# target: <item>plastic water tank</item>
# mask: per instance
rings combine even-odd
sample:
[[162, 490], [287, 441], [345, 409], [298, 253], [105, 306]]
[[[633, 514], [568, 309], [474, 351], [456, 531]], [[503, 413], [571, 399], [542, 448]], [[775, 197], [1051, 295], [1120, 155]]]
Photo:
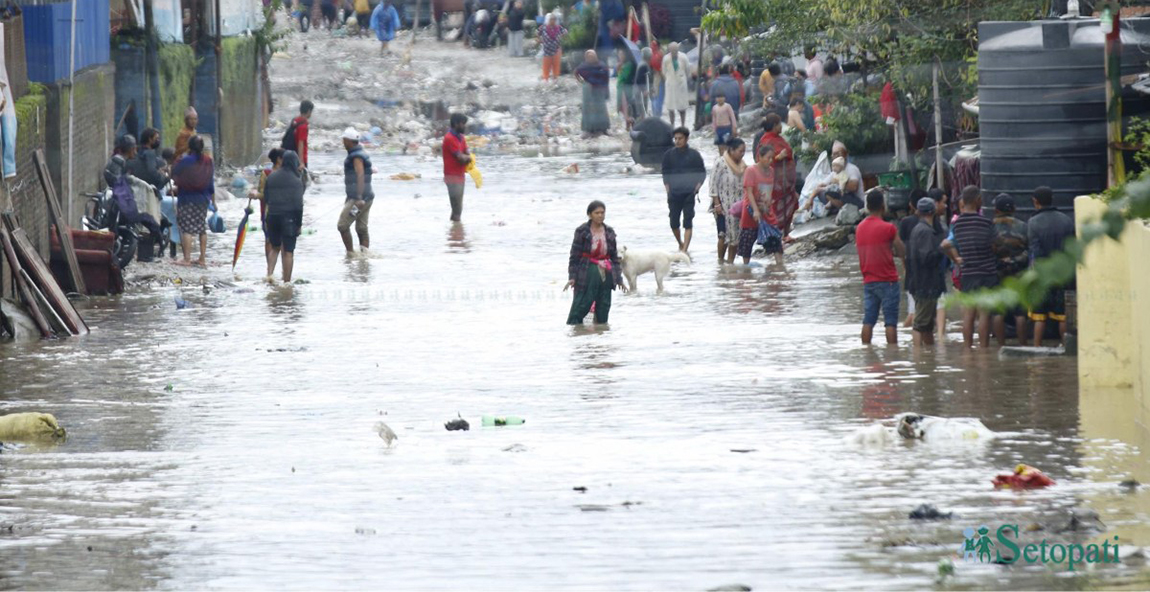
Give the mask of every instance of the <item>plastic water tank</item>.
[[[1106, 189], [1107, 179], [1104, 37], [1096, 18], [1067, 21], [987, 22], [979, 23], [979, 89], [981, 152], [981, 186], [985, 203], [1001, 192], [1012, 195], [1020, 212], [1033, 209], [1031, 195], [1034, 188], [1045, 184], [1053, 189], [1057, 208], [1071, 210], [1074, 197]], [[1150, 55], [1150, 19], [1135, 18], [1122, 20], [1122, 75], [1127, 76], [1146, 71]], [[1123, 115], [1127, 118], [1147, 111], [1148, 100], [1129, 90], [1123, 96]]]

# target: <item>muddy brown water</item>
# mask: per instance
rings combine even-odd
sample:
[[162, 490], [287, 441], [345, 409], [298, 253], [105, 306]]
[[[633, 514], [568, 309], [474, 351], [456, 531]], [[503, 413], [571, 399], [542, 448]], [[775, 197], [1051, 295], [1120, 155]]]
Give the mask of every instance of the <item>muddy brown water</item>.
[[[300, 237], [295, 274], [310, 283], [279, 288], [263, 284], [262, 234], [252, 232], [233, 283], [205, 294], [198, 285], [155, 287], [83, 303], [91, 336], [30, 344], [0, 344], [0, 412], [51, 411], [71, 434], [61, 446], [6, 448], [0, 454], [0, 588], [347, 588], [360, 586], [426, 589], [702, 589], [733, 583], [769, 588], [914, 589], [934, 587], [940, 558], [954, 559], [957, 573], [943, 588], [1078, 588], [1099, 585], [1147, 587], [1137, 562], [1068, 573], [1063, 567], [963, 563], [957, 555], [965, 526], [1053, 523], [1072, 507], [1094, 507], [1112, 532], [1123, 533], [1122, 545], [1147, 545], [1147, 493], [1124, 494], [1116, 483], [1145, 466], [1135, 444], [1082, 430], [1074, 359], [999, 359], [993, 351], [965, 351], [956, 344], [923, 354], [908, 347], [861, 347], [857, 338], [862, 293], [856, 261], [820, 258], [789, 262], [786, 271], [720, 270], [713, 261], [714, 222], [699, 215], [693, 265], [677, 268], [658, 297], [651, 276], [642, 277], [639, 295], [616, 294], [609, 329], [564, 326], [570, 295], [562, 292], [569, 242], [590, 198], [602, 199], [622, 247], [672, 248], [658, 178], [625, 174], [619, 156], [584, 159], [579, 176], [559, 173], [568, 160], [486, 156], [484, 189], [467, 188], [463, 227], [451, 227], [437, 160], [378, 156], [377, 202], [372, 212], [373, 257], [346, 259], [334, 227], [342, 192], [341, 177], [329, 176], [308, 196], [305, 226], [318, 232]], [[1000, 439], [944, 445], [899, 442], [876, 450], [846, 443], [847, 433], [903, 411], [981, 419]], [[1041, 468], [1059, 483], [1046, 491], [994, 491], [989, 482], [1021, 461]], [[906, 516], [920, 502], [957, 513], [951, 521], [915, 523]], [[480, 428], [483, 413], [526, 417], [522, 427]], [[230, 260], [232, 231], [212, 238], [210, 259]], [[400, 438], [388, 449], [372, 428], [382, 419]], [[447, 432], [442, 425], [460, 413], [472, 423], [469, 432]], [[317, 170], [337, 170], [339, 155], [314, 155]], [[387, 174], [419, 171], [423, 180], [392, 183]], [[233, 225], [241, 205], [233, 201], [223, 209]], [[1083, 540], [1079, 535], [1050, 535], [1051, 540]], [[193, 305], [177, 312], [176, 295]]]

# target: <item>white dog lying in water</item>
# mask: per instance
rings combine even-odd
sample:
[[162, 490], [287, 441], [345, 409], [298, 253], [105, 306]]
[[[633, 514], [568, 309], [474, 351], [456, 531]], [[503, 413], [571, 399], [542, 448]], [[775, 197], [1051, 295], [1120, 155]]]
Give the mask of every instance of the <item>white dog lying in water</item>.
[[901, 440], [921, 440], [930, 442], [989, 441], [997, 435], [975, 418], [949, 418], [926, 416], [915, 413], [904, 413], [895, 416], [896, 425], [893, 429], [885, 425], [877, 423], [857, 429], [845, 438], [849, 443], [866, 447], [883, 447]]
[[627, 280], [629, 291], [633, 293], [636, 289], [637, 276], [654, 271], [659, 293], [663, 292], [663, 278], [669, 273], [672, 262], [690, 263], [691, 261], [688, 255], [682, 252], [644, 251], [630, 251], [624, 246], [620, 257], [622, 264], [622, 273]]

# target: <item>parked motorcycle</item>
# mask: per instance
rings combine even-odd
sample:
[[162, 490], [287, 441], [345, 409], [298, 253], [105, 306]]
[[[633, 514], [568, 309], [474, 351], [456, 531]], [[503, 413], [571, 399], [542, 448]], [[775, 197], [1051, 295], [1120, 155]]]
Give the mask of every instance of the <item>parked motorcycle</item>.
[[151, 236], [152, 232], [142, 223], [128, 221], [122, 213], [111, 188], [101, 193], [82, 193], [88, 200], [86, 214], [83, 219], [84, 228], [91, 231], [106, 230], [114, 233], [116, 237], [113, 246], [113, 254], [120, 268], [124, 269], [136, 256], [141, 244], [148, 245], [151, 251], [142, 258], [150, 261], [150, 257], [162, 257], [170, 244], [170, 224], [166, 218], [159, 222], [159, 236]]

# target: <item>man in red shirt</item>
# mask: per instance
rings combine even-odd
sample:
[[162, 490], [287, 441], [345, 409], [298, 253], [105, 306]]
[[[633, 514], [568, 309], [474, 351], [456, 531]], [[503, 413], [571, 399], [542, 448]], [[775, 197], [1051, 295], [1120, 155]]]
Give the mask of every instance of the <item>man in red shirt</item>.
[[905, 257], [905, 247], [898, 235], [897, 227], [883, 220], [885, 209], [883, 193], [875, 188], [866, 195], [866, 204], [869, 215], [856, 229], [856, 243], [864, 285], [864, 317], [861, 338], [864, 344], [871, 344], [873, 330], [881, 309], [884, 319], [887, 344], [896, 344], [900, 295], [898, 271], [894, 263], [894, 257]]
[[451, 221], [460, 222], [463, 204], [464, 184], [467, 168], [472, 160], [464, 135], [468, 118], [460, 113], [453, 113], [450, 118], [450, 127], [443, 140], [442, 147], [442, 154], [444, 162], [444, 181], [447, 186], [451, 209]]
[[292, 120], [281, 143], [281, 150], [297, 152], [305, 168], [308, 166], [308, 131], [310, 118], [314, 110], [314, 104], [309, 100], [303, 100], [300, 106], [300, 115]]

